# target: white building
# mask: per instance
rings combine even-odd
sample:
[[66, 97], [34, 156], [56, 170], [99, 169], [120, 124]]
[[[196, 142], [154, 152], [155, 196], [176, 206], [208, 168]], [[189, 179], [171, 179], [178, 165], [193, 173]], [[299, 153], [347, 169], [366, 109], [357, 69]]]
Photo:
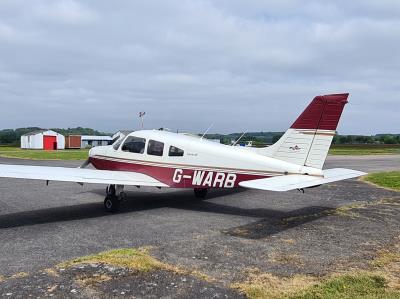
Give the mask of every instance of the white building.
[[112, 137], [108, 136], [90, 136], [82, 135], [81, 138], [81, 148], [93, 147], [98, 146], [103, 146], [110, 145], [112, 142]]
[[21, 149], [31, 149], [52, 150], [57, 150], [65, 148], [65, 137], [57, 132], [51, 130], [43, 129], [44, 130], [39, 130], [31, 132], [21, 136]]

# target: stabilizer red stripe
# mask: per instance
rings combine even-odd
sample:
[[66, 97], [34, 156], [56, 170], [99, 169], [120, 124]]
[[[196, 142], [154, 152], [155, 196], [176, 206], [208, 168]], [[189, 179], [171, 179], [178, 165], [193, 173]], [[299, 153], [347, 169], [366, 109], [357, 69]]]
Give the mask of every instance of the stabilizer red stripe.
[[315, 97], [309, 105], [293, 124], [290, 128], [297, 129], [312, 129], [331, 130], [335, 131], [337, 127], [340, 118], [345, 104], [347, 103], [348, 93], [343, 94], [336, 94], [320, 96]]

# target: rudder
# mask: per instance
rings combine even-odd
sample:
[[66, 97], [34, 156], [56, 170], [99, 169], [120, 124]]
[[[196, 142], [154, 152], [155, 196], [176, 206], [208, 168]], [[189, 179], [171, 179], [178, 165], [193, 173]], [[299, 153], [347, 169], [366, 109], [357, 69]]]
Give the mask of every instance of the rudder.
[[347, 103], [348, 93], [336, 94], [317, 96], [313, 100], [282, 137], [279, 141], [270, 147], [261, 149], [260, 154], [272, 157], [281, 160], [300, 165], [322, 169], [324, 163], [327, 155], [345, 104]]

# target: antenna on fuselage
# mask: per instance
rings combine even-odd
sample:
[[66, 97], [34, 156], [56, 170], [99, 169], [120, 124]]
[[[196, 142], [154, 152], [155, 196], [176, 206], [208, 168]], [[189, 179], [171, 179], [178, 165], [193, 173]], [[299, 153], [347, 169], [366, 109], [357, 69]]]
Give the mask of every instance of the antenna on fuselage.
[[212, 123], [203, 134], [201, 137], [201, 141], [202, 140], [209, 130], [213, 127], [214, 123]]
[[244, 133], [243, 131], [243, 133], [232, 145], [232, 146], [236, 146], [236, 145], [240, 140], [247, 132], [246, 130]]

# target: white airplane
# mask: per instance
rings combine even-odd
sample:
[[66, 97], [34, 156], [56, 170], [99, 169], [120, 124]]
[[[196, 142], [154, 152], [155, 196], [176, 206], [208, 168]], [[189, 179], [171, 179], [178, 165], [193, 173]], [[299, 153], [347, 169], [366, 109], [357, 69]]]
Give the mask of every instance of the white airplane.
[[[344, 107], [347, 102], [348, 94], [332, 94], [316, 97], [280, 139], [273, 146], [262, 148], [236, 147], [215, 143], [200, 137], [157, 130], [147, 130], [135, 131], [112, 145], [92, 148], [87, 161], [79, 168], [9, 165], [0, 165], [0, 177], [53, 181], [104, 184], [108, 185], [104, 202], [105, 209], [110, 212], [117, 211], [119, 204], [126, 196], [123, 190], [125, 185], [142, 186], [151, 186], [161, 188], [189, 188], [194, 190], [194, 195], [198, 198], [204, 198], [209, 188], [231, 188], [240, 187], [273, 191], [302, 190], [328, 183], [361, 176], [367, 173], [348, 169], [322, 169]], [[90, 163], [97, 169], [83, 169]]]

